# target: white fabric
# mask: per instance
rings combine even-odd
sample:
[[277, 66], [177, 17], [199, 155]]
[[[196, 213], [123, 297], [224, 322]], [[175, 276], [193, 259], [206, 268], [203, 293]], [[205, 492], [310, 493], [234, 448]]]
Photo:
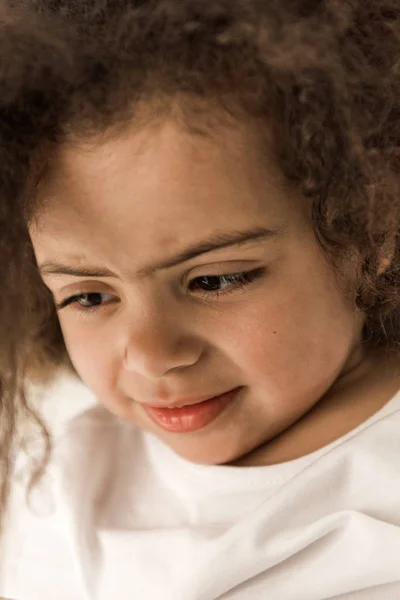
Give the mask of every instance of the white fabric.
[[100, 407], [95, 407], [71, 421], [67, 433], [58, 447], [52, 471], [32, 499], [37, 515], [23, 508], [23, 499], [17, 487], [9, 520], [9, 533], [1, 555], [0, 595], [18, 600], [263, 600], [400, 600], [400, 397], [399, 393], [383, 409], [354, 431], [319, 451], [297, 460], [275, 466], [242, 468], [199, 466], [181, 459], [155, 438], [115, 419]]

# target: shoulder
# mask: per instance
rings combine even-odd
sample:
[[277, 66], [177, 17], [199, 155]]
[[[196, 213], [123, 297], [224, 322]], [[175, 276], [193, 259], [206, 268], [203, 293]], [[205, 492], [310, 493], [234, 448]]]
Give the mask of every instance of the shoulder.
[[25, 430], [28, 440], [23, 451], [16, 456], [14, 473], [11, 485], [10, 501], [5, 518], [5, 525], [1, 540], [0, 581], [0, 597], [25, 598], [32, 600], [54, 600], [54, 589], [60, 589], [60, 600], [81, 599], [81, 582], [74, 576], [76, 557], [69, 541], [72, 517], [66, 505], [74, 491], [74, 482], [85, 481], [88, 490], [95, 474], [93, 456], [84, 462], [78, 457], [72, 469], [70, 452], [85, 444], [79, 440], [86, 437], [85, 431], [98, 428], [100, 421], [106, 422], [106, 413], [95, 404], [95, 399], [91, 393], [77, 378], [62, 371], [48, 386], [28, 384], [27, 393], [30, 404], [43, 420], [51, 435], [53, 444], [51, 459], [42, 479], [30, 490], [29, 483], [33, 465], [40, 459], [42, 447], [37, 430], [26, 423]]
[[52, 379], [46, 383], [37, 383], [27, 382], [26, 387], [26, 392], [31, 406], [43, 419], [51, 434], [55, 436], [59, 436], [72, 420], [90, 408], [96, 405], [96, 398], [86, 385], [73, 373], [63, 368], [57, 371]]

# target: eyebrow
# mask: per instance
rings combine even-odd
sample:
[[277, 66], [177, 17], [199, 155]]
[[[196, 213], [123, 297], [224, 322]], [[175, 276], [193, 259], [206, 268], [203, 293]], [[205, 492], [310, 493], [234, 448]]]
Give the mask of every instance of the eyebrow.
[[[268, 229], [260, 227], [248, 230], [218, 233], [184, 250], [174, 257], [146, 268], [139, 271], [138, 276], [147, 276], [161, 270], [165, 270], [171, 268], [203, 254], [233, 246], [238, 246], [252, 242], [275, 238], [282, 235], [284, 233], [282, 229]], [[42, 275], [65, 275], [77, 277], [91, 277], [95, 278], [106, 277], [117, 277], [110, 269], [87, 266], [72, 266], [56, 261], [45, 261], [39, 268]]]

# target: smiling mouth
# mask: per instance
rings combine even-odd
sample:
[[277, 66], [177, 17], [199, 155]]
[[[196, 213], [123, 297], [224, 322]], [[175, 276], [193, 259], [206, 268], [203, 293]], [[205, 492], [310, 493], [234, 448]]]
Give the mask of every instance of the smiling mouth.
[[225, 393], [199, 402], [186, 405], [167, 407], [158, 407], [147, 405], [142, 405], [143, 409], [151, 421], [166, 431], [178, 433], [186, 433], [196, 431], [205, 427], [217, 419], [220, 415], [237, 397], [239, 393], [243, 388], [238, 387]]

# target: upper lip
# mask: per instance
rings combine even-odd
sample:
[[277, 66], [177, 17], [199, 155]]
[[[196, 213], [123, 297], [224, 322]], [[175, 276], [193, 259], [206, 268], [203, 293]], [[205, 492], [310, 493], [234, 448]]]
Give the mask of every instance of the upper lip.
[[185, 406], [189, 406], [201, 403], [223, 395], [228, 393], [238, 388], [232, 388], [219, 393], [195, 398], [186, 397], [176, 398], [172, 401], [156, 402], [144, 403], [144, 405], [150, 408], [161, 408], [159, 409], [168, 408], [181, 408]]

